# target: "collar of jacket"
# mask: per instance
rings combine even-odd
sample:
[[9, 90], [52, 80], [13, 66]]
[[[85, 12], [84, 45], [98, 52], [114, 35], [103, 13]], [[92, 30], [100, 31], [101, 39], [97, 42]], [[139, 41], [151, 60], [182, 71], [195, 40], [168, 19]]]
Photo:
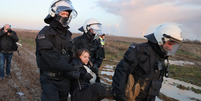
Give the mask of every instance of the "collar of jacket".
[[50, 22], [50, 26], [60, 34], [60, 35], [65, 36], [65, 34], [67, 30], [67, 29], [71, 28], [69, 26], [65, 27], [63, 27], [61, 23], [54, 19]]

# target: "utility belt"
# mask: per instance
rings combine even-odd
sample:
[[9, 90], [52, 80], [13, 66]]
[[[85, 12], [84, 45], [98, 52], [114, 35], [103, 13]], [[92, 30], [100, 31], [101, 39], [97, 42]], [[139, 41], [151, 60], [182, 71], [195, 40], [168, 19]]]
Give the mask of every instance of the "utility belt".
[[5, 51], [1, 50], [0, 52], [6, 54], [10, 54], [14, 52], [12, 51]]
[[45, 75], [51, 77], [59, 78], [64, 77], [64, 72], [54, 72], [44, 71], [40, 70], [40, 74], [43, 75]]

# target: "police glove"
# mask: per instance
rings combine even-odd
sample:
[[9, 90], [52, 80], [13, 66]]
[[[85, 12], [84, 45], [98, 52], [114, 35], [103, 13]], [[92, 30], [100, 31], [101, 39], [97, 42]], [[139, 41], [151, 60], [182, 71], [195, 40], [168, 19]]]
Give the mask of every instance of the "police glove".
[[124, 94], [115, 94], [114, 97], [116, 101], [127, 101], [127, 99], [126, 99]]
[[88, 81], [92, 78], [94, 77], [89, 73], [80, 73], [80, 79], [84, 79]]
[[82, 61], [78, 58], [74, 58], [71, 63], [72, 63], [73, 66], [75, 71], [79, 71], [79, 68], [83, 66], [83, 65]]
[[95, 64], [91, 67], [91, 69], [94, 73], [98, 75], [98, 66], [99, 65]]

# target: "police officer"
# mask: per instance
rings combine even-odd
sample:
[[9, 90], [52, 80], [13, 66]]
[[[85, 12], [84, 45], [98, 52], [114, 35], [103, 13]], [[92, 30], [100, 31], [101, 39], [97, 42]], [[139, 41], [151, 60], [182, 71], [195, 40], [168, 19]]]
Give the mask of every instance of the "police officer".
[[[129, 74], [133, 74], [135, 84], [133, 85], [140, 84], [140, 92], [138, 96], [137, 96], [135, 100], [138, 101], [154, 101], [156, 96], [158, 96], [162, 85], [164, 74], [167, 78], [168, 77], [169, 65], [168, 58], [169, 54], [174, 56], [177, 51], [182, 43], [183, 40], [181, 30], [176, 25], [170, 24], [163, 24], [157, 28], [154, 33], [145, 36], [148, 40], [148, 42], [139, 44], [135, 44], [131, 45], [125, 54], [123, 59], [120, 61], [115, 70], [115, 73], [113, 77], [113, 82], [112, 84], [114, 88], [114, 96], [116, 99], [116, 101], [127, 101], [124, 94], [125, 94], [125, 85], [127, 81]], [[167, 60], [167, 64], [165, 67], [165, 60]]]
[[69, 78], [65, 78], [63, 75], [64, 72], [67, 72], [77, 70], [77, 66], [69, 64], [69, 61], [71, 57], [72, 53], [72, 44], [71, 39], [72, 33], [68, 30], [69, 28], [68, 24], [70, 23], [71, 19], [76, 17], [77, 13], [75, 9], [73, 8], [72, 3], [68, 0], [55, 0], [50, 6], [50, 11], [46, 18], [44, 20], [45, 23], [49, 24], [49, 26], [45, 26], [38, 34], [36, 38], [36, 55], [37, 65], [39, 69], [40, 67], [40, 81], [42, 90], [41, 99], [43, 101], [66, 101], [68, 97], [68, 94], [70, 90], [70, 82]]
[[77, 29], [82, 32], [83, 32], [83, 35], [76, 37], [73, 39], [73, 51], [75, 52], [79, 49], [83, 48], [87, 49], [90, 53], [91, 59], [90, 57], [90, 61], [91, 61], [93, 65], [91, 69], [92, 69], [92, 71], [96, 73], [97, 77], [96, 82], [100, 82], [100, 77], [98, 75], [98, 69], [100, 66], [103, 59], [103, 55], [100, 53], [102, 52], [101, 49], [101, 43], [95, 38], [99, 37], [97, 36], [102, 34], [101, 29], [101, 23], [96, 20], [96, 19], [91, 18], [87, 20], [86, 20], [84, 24], [81, 28]]

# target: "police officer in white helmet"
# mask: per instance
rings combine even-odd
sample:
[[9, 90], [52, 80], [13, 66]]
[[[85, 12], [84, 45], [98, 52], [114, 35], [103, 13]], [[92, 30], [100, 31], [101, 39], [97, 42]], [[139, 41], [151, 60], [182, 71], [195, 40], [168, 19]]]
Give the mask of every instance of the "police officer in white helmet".
[[69, 28], [69, 24], [72, 18], [74, 18], [78, 15], [71, 2], [72, 1], [66, 0], [55, 0], [50, 6], [49, 10], [49, 14], [47, 16], [44, 20], [45, 23], [49, 24], [49, 26], [45, 26], [38, 34], [36, 38], [36, 55], [37, 65], [40, 70], [40, 81], [42, 90], [41, 99], [43, 101], [67, 101], [68, 95], [70, 91], [70, 80], [68, 77], [64, 77], [64, 72], [76, 71], [78, 70], [78, 66], [74, 64], [69, 64], [69, 62], [72, 56], [72, 44], [71, 39], [72, 33], [68, 30]]
[[[163, 24], [157, 28], [154, 33], [145, 36], [148, 40], [148, 42], [139, 44], [132, 44], [127, 51], [124, 56], [124, 59], [121, 60], [117, 66], [115, 70], [115, 73], [113, 77], [113, 82], [112, 84], [114, 88], [114, 96], [116, 99], [116, 101], [125, 101], [129, 100], [144, 101], [155, 101], [155, 97], [159, 95], [160, 90], [162, 86], [163, 78], [163, 76], [168, 77], [169, 67], [168, 56], [172, 55], [173, 57], [181, 45], [183, 41], [183, 39], [181, 31], [179, 27], [175, 25], [171, 24]], [[132, 83], [128, 77], [130, 74], [134, 77], [134, 81]], [[125, 97], [125, 95], [129, 95], [130, 93], [130, 97]], [[167, 65], [165, 65], [165, 60], [167, 60]], [[130, 89], [129, 91], [126, 89]], [[129, 84], [126, 83], [131, 83]], [[130, 85], [128, 86], [125, 85]]]
[[83, 25], [83, 26], [78, 29], [80, 31], [84, 33], [80, 36], [74, 38], [73, 41], [73, 51], [75, 52], [79, 49], [83, 49], [81, 48], [87, 49], [90, 53], [90, 63], [91, 61], [93, 65], [92, 68], [91, 68], [94, 73], [96, 73], [97, 77], [96, 82], [100, 82], [100, 77], [98, 75], [98, 69], [101, 65], [103, 58], [103, 54], [101, 48], [101, 44], [96, 38], [99, 36], [97, 35], [102, 35], [102, 24], [100, 22], [93, 18], [88, 18], [90, 19], [87, 19]]

